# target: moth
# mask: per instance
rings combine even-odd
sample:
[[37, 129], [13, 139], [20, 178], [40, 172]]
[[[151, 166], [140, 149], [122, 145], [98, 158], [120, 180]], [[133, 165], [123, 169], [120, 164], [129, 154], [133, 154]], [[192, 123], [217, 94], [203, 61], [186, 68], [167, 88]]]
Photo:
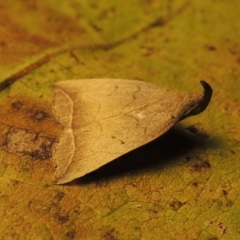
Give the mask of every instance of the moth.
[[85, 175], [112, 161], [122, 155], [148, 143], [162, 135], [178, 122], [189, 116], [198, 114], [205, 110], [211, 99], [212, 93], [212, 89], [206, 81], [200, 81], [204, 92], [201, 94], [184, 94], [173, 91], [145, 81], [116, 79], [82, 79], [80, 80], [72, 80], [57, 82], [53, 87], [54, 97], [52, 109], [57, 121], [63, 125], [63, 131], [53, 153], [53, 160], [56, 167], [55, 178], [57, 184], [66, 183]]

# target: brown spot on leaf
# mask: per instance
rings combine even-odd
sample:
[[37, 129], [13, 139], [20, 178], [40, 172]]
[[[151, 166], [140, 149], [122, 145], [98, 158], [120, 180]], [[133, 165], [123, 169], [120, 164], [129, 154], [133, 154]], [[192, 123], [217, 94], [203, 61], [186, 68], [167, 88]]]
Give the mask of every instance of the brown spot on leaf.
[[70, 230], [72, 231], [68, 231], [66, 234], [66, 235], [69, 239], [73, 239], [75, 235], [75, 230]]
[[212, 236], [207, 239], [209, 240], [217, 240], [219, 239], [215, 236]]
[[222, 192], [223, 196], [225, 196], [226, 197], [231, 189], [232, 189], [231, 184], [227, 183], [229, 184], [225, 183], [223, 184], [222, 185]]
[[62, 199], [65, 195], [65, 193], [63, 192], [57, 192], [57, 193], [54, 197], [57, 201], [61, 201]]
[[224, 209], [227, 209], [232, 207], [234, 203], [231, 199], [229, 199], [226, 197], [222, 198], [219, 202], [220, 206]]
[[15, 101], [17, 102], [14, 102], [11, 104], [12, 108], [17, 109], [15, 110], [20, 110], [23, 105], [23, 103], [19, 101]]
[[20, 182], [17, 180], [12, 180], [11, 183], [13, 187], [14, 185], [14, 187], [19, 185]]
[[219, 224], [218, 222], [218, 226], [217, 224], [219, 231], [223, 234], [225, 234], [227, 229], [227, 228], [224, 224], [220, 222]]
[[199, 172], [197, 171], [201, 171], [205, 169], [211, 168], [211, 166], [208, 160], [203, 160], [205, 161], [200, 161], [196, 163], [193, 164], [192, 167], [193, 170]]
[[57, 218], [58, 222], [60, 222], [62, 224], [68, 221], [68, 215], [58, 215]]
[[212, 51], [216, 51], [217, 49], [215, 46], [211, 45], [207, 45], [205, 46], [207, 50]]
[[116, 239], [115, 234], [115, 228], [113, 228], [109, 230], [104, 233], [103, 238], [107, 240], [112, 240]]
[[32, 117], [34, 121], [39, 122], [47, 118], [48, 116], [48, 114], [43, 111], [36, 111]]
[[203, 183], [198, 181], [194, 181], [192, 184], [194, 191], [196, 191], [196, 193], [201, 194], [201, 193], [204, 189], [205, 188], [205, 184], [203, 184]]
[[228, 195], [228, 191], [223, 189], [222, 192], [223, 195], [226, 196]]
[[196, 126], [192, 125], [190, 126], [189, 126], [185, 129], [187, 130], [193, 134], [197, 134], [198, 132], [198, 128], [197, 130]]
[[195, 187], [198, 187], [199, 183], [196, 181], [191, 184]]
[[10, 128], [8, 132], [4, 135], [4, 141], [2, 144], [3, 148], [7, 151], [11, 153], [26, 155], [30, 155], [31, 156], [35, 159], [40, 159], [42, 160], [50, 158], [52, 154], [52, 149], [53, 145], [56, 141], [56, 139], [39, 133], [32, 132], [26, 129]]
[[173, 209], [175, 211], [176, 211], [186, 203], [183, 203], [177, 199], [175, 197], [169, 204], [172, 210]]
[[204, 131], [204, 130], [200, 128], [200, 130], [197, 126], [193, 125], [191, 125], [187, 127], [186, 130], [190, 133], [197, 136], [205, 139], [209, 137]]

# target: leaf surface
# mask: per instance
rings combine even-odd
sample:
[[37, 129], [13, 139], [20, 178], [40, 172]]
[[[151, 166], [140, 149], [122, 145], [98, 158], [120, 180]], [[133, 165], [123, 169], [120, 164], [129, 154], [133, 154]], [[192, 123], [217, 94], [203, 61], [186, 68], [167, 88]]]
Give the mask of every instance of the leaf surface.
[[[239, 58], [240, 21], [239, 8], [239, 1], [185, 1], [179, 0], [167, 1], [131, 1], [125, 4], [118, 0], [86, 1], [82, 0], [66, 1], [20, 1], [1, 1], [0, 54], [0, 75], [2, 84], [0, 88], [0, 144], [0, 215], [2, 220], [0, 226], [0, 238], [5, 239], [174, 239], [239, 239], [240, 209], [239, 190], [240, 182], [239, 143], [240, 139], [239, 124], [239, 90], [237, 83], [240, 77]], [[59, 140], [63, 129], [51, 113], [53, 94], [52, 87], [56, 82], [72, 79], [89, 79], [92, 78], [129, 79], [144, 80], [180, 92], [195, 92], [198, 87], [199, 80], [204, 79], [211, 85], [215, 93], [207, 111], [199, 116], [186, 119], [158, 139], [126, 155], [81, 179], [66, 185], [54, 185], [54, 168], [51, 156], [53, 148]], [[17, 144], [18, 137], [24, 140]]]

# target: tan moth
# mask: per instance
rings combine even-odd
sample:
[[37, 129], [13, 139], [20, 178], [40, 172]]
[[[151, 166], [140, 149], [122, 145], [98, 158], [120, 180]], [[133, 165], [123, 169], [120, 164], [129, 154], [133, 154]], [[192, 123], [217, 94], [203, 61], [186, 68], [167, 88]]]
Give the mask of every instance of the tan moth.
[[204, 81], [200, 81], [204, 89], [203, 94], [183, 94], [163, 88], [157, 85], [142, 81], [134, 80], [110, 79], [83, 79], [58, 82], [53, 87], [54, 91], [53, 112], [58, 121], [62, 124], [64, 128], [54, 152], [53, 158], [56, 168], [55, 179], [58, 184], [66, 183], [93, 171], [124, 154], [145, 144], [155, 139], [163, 134], [179, 121], [189, 116], [198, 114], [206, 108], [211, 100], [212, 90], [209, 84]]

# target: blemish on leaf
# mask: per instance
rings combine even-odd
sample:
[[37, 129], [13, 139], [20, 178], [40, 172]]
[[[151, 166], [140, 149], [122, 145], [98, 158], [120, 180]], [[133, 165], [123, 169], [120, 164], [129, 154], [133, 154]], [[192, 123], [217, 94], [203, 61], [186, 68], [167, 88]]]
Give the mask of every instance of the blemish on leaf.
[[209, 240], [217, 240], [219, 239], [215, 236], [212, 236], [207, 239]]
[[60, 238], [58, 239], [72, 240], [76, 238], [74, 238], [76, 233], [75, 226], [76, 228], [75, 224], [70, 223], [68, 226], [64, 226], [62, 229], [62, 234]]
[[175, 211], [176, 211], [184, 205], [186, 203], [183, 203], [177, 199], [175, 197], [169, 204], [169, 205], [171, 208], [172, 209]]
[[229, 199], [226, 197], [222, 198], [219, 200], [219, 205], [220, 205], [222, 209], [227, 210], [233, 206], [234, 202], [230, 199]]
[[33, 200], [29, 202], [29, 206], [31, 210], [39, 216], [42, 216], [48, 213], [50, 210], [51, 209], [50, 206], [47, 206], [46, 203], [42, 202], [44, 201], [37, 200]]
[[235, 151], [231, 150], [229, 151], [233, 154], [235, 154]]
[[223, 234], [225, 234], [227, 229], [227, 228], [224, 224], [220, 222], [219, 224], [218, 222], [218, 226], [217, 224], [219, 231]]
[[48, 116], [48, 114], [43, 111], [36, 111], [32, 117], [34, 121], [39, 122], [47, 118]]
[[11, 183], [13, 187], [15, 187], [19, 186], [19, 183], [21, 183], [17, 180], [12, 180]]
[[72, 231], [66, 232], [66, 236], [70, 239], [73, 239], [75, 235], [75, 230], [70, 230]]
[[10, 153], [12, 153], [24, 155], [29, 155], [33, 157], [35, 159], [40, 159], [42, 160], [50, 158], [52, 154], [52, 149], [53, 145], [56, 141], [56, 139], [42, 134], [29, 131], [30, 130], [15, 128], [10, 128], [6, 134], [4, 136], [4, 141], [2, 144], [3, 148]]
[[225, 184], [222, 184], [222, 195], [226, 197], [228, 194], [230, 190], [231, 192], [232, 187], [231, 184], [227, 183], [223, 183]]
[[11, 104], [12, 108], [17, 109], [15, 110], [20, 110], [23, 105], [23, 103], [19, 101], [15, 101], [17, 102], [14, 102]]
[[192, 167], [193, 170], [198, 172], [201, 171], [205, 170], [206, 169], [211, 168], [211, 166], [208, 160], [203, 160], [205, 161], [200, 161], [196, 163], [193, 164]]
[[217, 49], [215, 46], [211, 45], [206, 45], [205, 48], [210, 51], [216, 51]]
[[189, 126], [185, 129], [187, 130], [193, 134], [197, 134], [198, 132], [198, 128], [197, 130], [196, 126], [192, 125], [190, 126]]
[[159, 212], [153, 209], [147, 211], [150, 213], [150, 214], [153, 219], [157, 214]]
[[62, 199], [65, 195], [65, 193], [63, 192], [57, 192], [57, 193], [54, 197], [57, 201], [61, 201]]
[[107, 240], [112, 240], [116, 239], [114, 235], [115, 231], [115, 228], [113, 228], [109, 230], [104, 233], [103, 238]]
[[60, 222], [62, 224], [68, 221], [68, 215], [58, 215], [57, 218], [58, 222]]
[[226, 196], [228, 195], [228, 191], [223, 189], [222, 192], [223, 195]]
[[191, 184], [195, 187], [198, 187], [199, 183], [199, 182], [196, 181]]
[[141, 231], [141, 227], [135, 227], [134, 230], [139, 231]]
[[209, 137], [204, 131], [204, 130], [200, 128], [200, 130], [197, 126], [193, 125], [191, 125], [187, 127], [186, 130], [190, 133], [197, 136], [205, 139]]

